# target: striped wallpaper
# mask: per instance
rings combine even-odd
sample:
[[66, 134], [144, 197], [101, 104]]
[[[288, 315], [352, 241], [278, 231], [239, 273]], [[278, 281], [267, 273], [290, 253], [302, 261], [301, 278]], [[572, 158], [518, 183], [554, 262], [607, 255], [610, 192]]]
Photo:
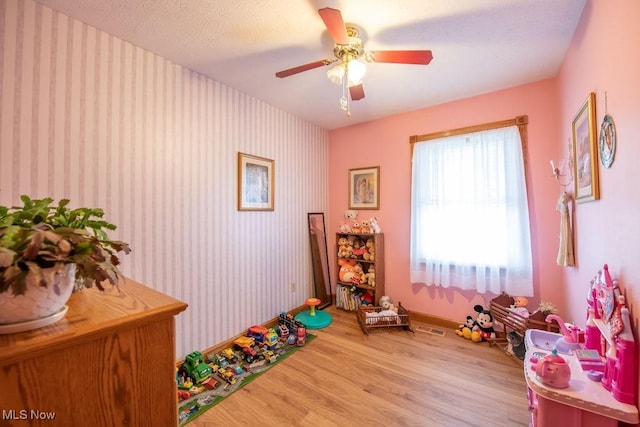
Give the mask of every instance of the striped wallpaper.
[[[73, 206], [103, 207], [108, 220], [120, 226], [112, 236], [129, 242], [134, 251], [123, 259], [123, 272], [134, 279], [189, 303], [189, 309], [177, 318], [177, 356], [218, 343], [241, 332], [245, 327], [266, 321], [282, 311], [301, 305], [312, 292], [306, 212], [327, 212], [328, 191], [328, 132], [318, 127], [95, 28], [27, 0], [0, 0], [0, 205], [19, 204], [19, 196], [69, 198]], [[275, 160], [275, 210], [271, 212], [237, 212], [236, 207], [236, 159], [239, 151]], [[291, 293], [291, 283], [296, 283], [297, 291]]]

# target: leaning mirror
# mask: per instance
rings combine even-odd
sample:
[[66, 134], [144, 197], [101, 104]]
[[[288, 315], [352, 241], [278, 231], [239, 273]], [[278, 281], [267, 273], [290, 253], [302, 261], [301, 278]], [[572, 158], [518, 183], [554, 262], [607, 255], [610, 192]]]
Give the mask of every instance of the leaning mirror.
[[324, 217], [324, 213], [308, 213], [308, 221], [311, 250], [311, 256], [314, 286], [314, 296], [322, 301], [317, 308], [323, 308], [332, 304], [331, 288], [327, 246]]

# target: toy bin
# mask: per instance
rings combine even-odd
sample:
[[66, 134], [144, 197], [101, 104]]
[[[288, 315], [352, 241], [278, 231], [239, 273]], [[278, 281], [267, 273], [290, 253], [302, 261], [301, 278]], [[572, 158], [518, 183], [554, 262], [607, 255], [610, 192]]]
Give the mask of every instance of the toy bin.
[[357, 318], [361, 329], [367, 336], [370, 332], [377, 331], [400, 331], [404, 330], [414, 332], [410, 324], [409, 311], [404, 308], [399, 301], [397, 314], [392, 315], [380, 307], [368, 306], [361, 306], [357, 312]]

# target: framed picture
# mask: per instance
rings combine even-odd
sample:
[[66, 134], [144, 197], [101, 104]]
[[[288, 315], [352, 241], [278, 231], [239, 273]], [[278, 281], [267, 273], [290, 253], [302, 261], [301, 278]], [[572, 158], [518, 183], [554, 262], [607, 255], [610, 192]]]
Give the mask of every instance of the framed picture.
[[368, 209], [375, 210], [379, 209], [379, 182], [380, 176], [379, 167], [373, 167], [354, 169], [349, 169], [349, 209]]
[[599, 199], [598, 170], [595, 116], [595, 93], [590, 93], [587, 99], [583, 104], [572, 122], [573, 150], [574, 155], [573, 164], [573, 171], [575, 191], [575, 201], [582, 202]]
[[604, 167], [609, 168], [613, 162], [616, 149], [616, 134], [615, 127], [612, 116], [606, 114], [603, 119], [600, 131], [599, 140], [599, 145], [600, 161]]
[[272, 160], [238, 152], [238, 210], [243, 211], [274, 211], [274, 161]]

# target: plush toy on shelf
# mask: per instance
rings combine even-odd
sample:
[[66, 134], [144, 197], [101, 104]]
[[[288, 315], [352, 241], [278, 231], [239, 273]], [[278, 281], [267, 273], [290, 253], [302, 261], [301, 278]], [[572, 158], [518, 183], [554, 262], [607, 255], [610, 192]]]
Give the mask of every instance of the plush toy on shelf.
[[371, 229], [371, 232], [375, 234], [379, 234], [381, 233], [381, 229], [379, 225], [378, 226], [377, 218], [373, 217], [369, 219], [369, 225]]
[[374, 265], [370, 265], [368, 268], [366, 275], [367, 277], [367, 284], [372, 287], [376, 287], [375, 274], [375, 269]]
[[339, 247], [337, 254], [338, 258], [347, 258], [350, 256], [348, 244], [348, 241], [346, 237], [340, 237], [338, 240], [338, 249]]
[[356, 261], [342, 258], [337, 261], [340, 267], [339, 274], [339, 278], [341, 282], [346, 283], [351, 283], [356, 274], [355, 269]]
[[356, 224], [356, 220], [358, 213], [356, 210], [347, 209], [344, 213], [344, 217], [345, 221], [339, 226], [338, 231], [340, 233], [352, 233], [352, 227]]

